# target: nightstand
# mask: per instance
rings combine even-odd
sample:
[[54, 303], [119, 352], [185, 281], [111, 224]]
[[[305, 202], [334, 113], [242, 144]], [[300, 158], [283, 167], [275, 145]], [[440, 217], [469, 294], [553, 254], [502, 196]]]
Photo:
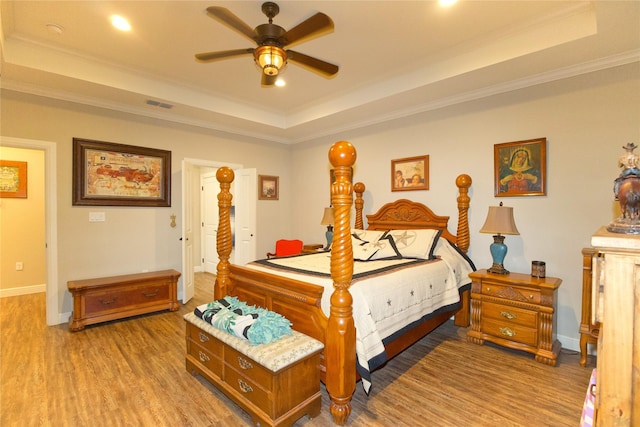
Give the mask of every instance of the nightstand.
[[322, 244], [306, 244], [304, 245], [303, 246], [302, 253], [314, 253], [322, 251], [324, 247]]
[[489, 273], [485, 270], [479, 270], [469, 275], [472, 280], [471, 301], [471, 328], [467, 335], [467, 341], [482, 345], [485, 340], [507, 347], [535, 354], [535, 360], [554, 367], [562, 344], [555, 339], [557, 292], [562, 280], [554, 277], [538, 278], [528, 274], [512, 273], [505, 275]]

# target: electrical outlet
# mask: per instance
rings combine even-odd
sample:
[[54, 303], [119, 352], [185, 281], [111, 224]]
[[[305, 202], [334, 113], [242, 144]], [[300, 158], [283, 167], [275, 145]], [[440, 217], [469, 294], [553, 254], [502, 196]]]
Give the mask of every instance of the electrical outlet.
[[22, 271], [23, 269], [23, 262], [16, 262], [16, 270], [18, 271]]

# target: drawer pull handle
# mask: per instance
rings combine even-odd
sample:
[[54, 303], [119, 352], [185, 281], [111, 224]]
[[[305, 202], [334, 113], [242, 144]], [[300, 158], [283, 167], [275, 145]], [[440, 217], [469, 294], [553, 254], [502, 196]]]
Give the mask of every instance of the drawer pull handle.
[[201, 332], [199, 332], [199, 338], [200, 342], [208, 342], [210, 338]]
[[509, 328], [510, 327], [505, 327], [503, 328], [499, 328], [500, 332], [505, 336], [512, 337], [516, 335], [516, 332]]
[[104, 305], [108, 305], [116, 302], [118, 297], [116, 296], [110, 299], [111, 300], [99, 299], [99, 301]]
[[145, 291], [142, 292], [143, 296], [148, 297], [146, 298], [151, 298], [157, 296], [159, 291], [158, 289], [155, 289], [153, 293], [148, 293]]
[[253, 391], [253, 388], [248, 384], [241, 379], [238, 379], [238, 383], [241, 390], [241, 391], [245, 393], [249, 393]]
[[502, 311], [500, 312], [501, 316], [502, 316], [508, 319], [513, 319], [517, 318], [517, 316], [507, 311]]
[[208, 356], [201, 351], [199, 351], [199, 358], [201, 362], [207, 362], [211, 359]]
[[238, 362], [240, 367], [245, 370], [253, 368], [253, 366], [250, 362], [243, 358], [239, 356], [238, 357]]

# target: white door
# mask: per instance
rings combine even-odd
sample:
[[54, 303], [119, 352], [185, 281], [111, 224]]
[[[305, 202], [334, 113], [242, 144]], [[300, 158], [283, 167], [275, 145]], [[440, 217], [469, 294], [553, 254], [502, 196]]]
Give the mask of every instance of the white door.
[[239, 169], [235, 171], [234, 189], [235, 223], [234, 229], [235, 231], [235, 251], [234, 264], [243, 265], [256, 259], [256, 234], [257, 202], [257, 169]]
[[195, 292], [194, 282], [193, 243], [193, 225], [194, 221], [193, 202], [193, 184], [194, 164], [184, 160], [182, 162], [182, 272], [181, 277], [182, 285], [180, 288], [182, 292], [182, 300], [183, 304], [189, 301], [193, 296]]
[[[218, 256], [216, 247], [217, 243], [217, 233], [219, 216], [217, 196], [219, 192], [219, 184], [216, 178], [216, 171], [206, 173], [201, 175], [201, 184], [202, 194], [201, 201], [202, 211], [201, 216], [202, 246], [201, 250], [203, 266], [203, 271], [214, 274], [217, 273]], [[230, 261], [233, 262], [233, 256]]]
[[[194, 285], [193, 276], [194, 271], [193, 260], [193, 231], [192, 224], [200, 222], [194, 220], [193, 201], [192, 183], [194, 172], [194, 166], [217, 168], [224, 166], [229, 167], [235, 171], [236, 177], [233, 188], [235, 195], [242, 194], [239, 198], [242, 202], [242, 210], [247, 211], [243, 216], [243, 228], [246, 236], [244, 241], [245, 253], [243, 259], [251, 260], [255, 259], [256, 248], [255, 237], [255, 231], [257, 203], [257, 171], [251, 168], [247, 172], [242, 169], [242, 165], [199, 159], [185, 158], [182, 162], [182, 213], [183, 219], [182, 236], [182, 274], [180, 279], [182, 284], [179, 288], [179, 298], [181, 291], [183, 303], [189, 300], [184, 296], [189, 295], [189, 299], [193, 296]], [[236, 221], [235, 230], [241, 228]], [[236, 201], [236, 219], [238, 212], [238, 207]], [[236, 257], [234, 263], [240, 263]], [[218, 187], [215, 200], [217, 205], [217, 197]], [[186, 288], [190, 284], [191, 290]]]

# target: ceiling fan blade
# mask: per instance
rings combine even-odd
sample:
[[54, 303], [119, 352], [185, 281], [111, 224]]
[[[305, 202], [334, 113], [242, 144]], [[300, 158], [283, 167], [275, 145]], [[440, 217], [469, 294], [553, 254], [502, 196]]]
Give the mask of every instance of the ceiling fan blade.
[[319, 12], [286, 32], [283, 37], [285, 40], [284, 47], [295, 43], [299, 43], [332, 31], [334, 28], [334, 24], [330, 17], [324, 14]]
[[255, 42], [257, 37], [255, 30], [239, 18], [226, 8], [215, 6], [210, 6], [205, 10], [208, 16], [219, 21]]
[[339, 71], [339, 67], [333, 64], [324, 61], [295, 51], [287, 50], [286, 52], [288, 61], [290, 61], [308, 68], [325, 76], [326, 77], [330, 77], [334, 75]]
[[265, 87], [269, 87], [275, 85], [277, 79], [277, 75], [268, 75], [264, 73], [260, 73], [262, 74], [261, 81], [261, 86]]
[[254, 50], [253, 48], [247, 48], [245, 49], [239, 49], [222, 51], [201, 53], [195, 55], [197, 60], [203, 62], [207, 62], [233, 57], [245, 55], [253, 54]]

